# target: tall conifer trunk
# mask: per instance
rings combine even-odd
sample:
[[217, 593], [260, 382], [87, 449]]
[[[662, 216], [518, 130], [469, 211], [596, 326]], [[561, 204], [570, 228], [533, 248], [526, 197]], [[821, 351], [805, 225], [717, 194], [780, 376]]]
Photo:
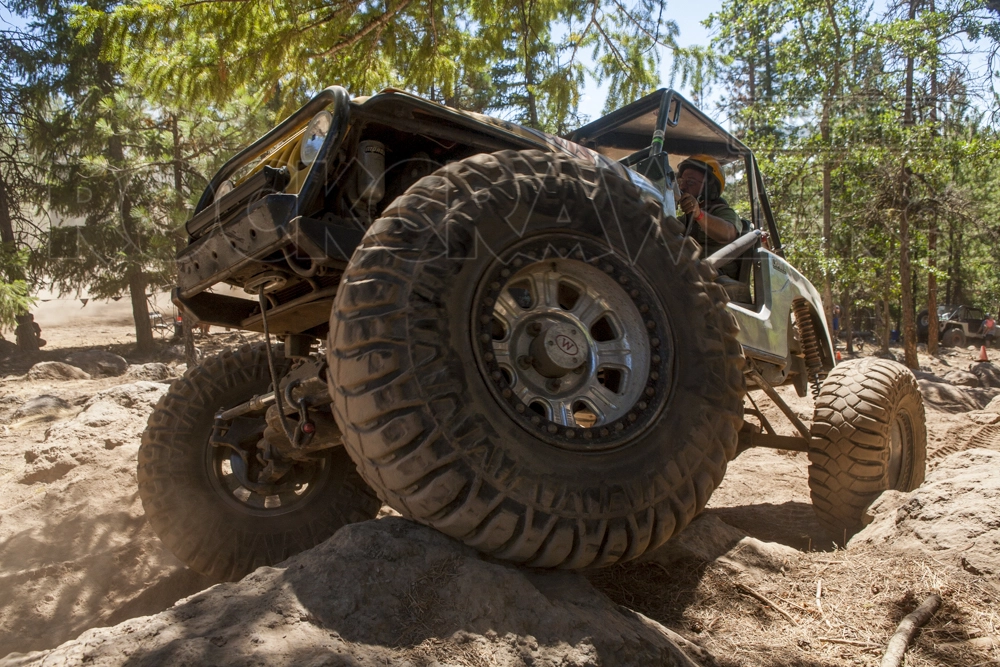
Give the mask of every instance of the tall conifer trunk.
[[[910, 171], [904, 154], [900, 167], [898, 192], [899, 198], [897, 207], [900, 212], [899, 238], [900, 244], [900, 270], [902, 333], [904, 345], [904, 363], [911, 369], [919, 366], [916, 345], [916, 328], [914, 319], [913, 302], [912, 271], [910, 253], [909, 210], [910, 204], [911, 184]], [[903, 125], [908, 129], [914, 125], [913, 110], [913, 97], [914, 57], [908, 56], [906, 62], [905, 95]], [[909, 0], [909, 20], [914, 20], [916, 13], [916, 0]]]
[[[928, 318], [928, 331], [927, 350], [930, 355], [938, 355], [939, 339], [939, 324], [937, 310], [937, 282], [936, 278], [938, 223], [937, 216], [933, 215], [930, 220], [928, 232], [928, 279], [928, 298], [927, 302]], [[930, 87], [932, 105], [930, 112], [930, 119], [934, 134], [937, 135], [937, 116], [938, 100], [937, 67], [932, 67]], [[935, 1], [931, 0], [930, 11], [935, 12]]]
[[[179, 211], [183, 209], [183, 179], [182, 174], [183, 162], [178, 121], [175, 113], [169, 117], [173, 144], [172, 149], [174, 190], [175, 196], [175, 205]], [[194, 342], [192, 316], [181, 309], [180, 314], [182, 319], [181, 328], [185, 359], [189, 369], [197, 363], [197, 352]], [[186, 244], [186, 238], [182, 230], [177, 241], [180, 249]]]

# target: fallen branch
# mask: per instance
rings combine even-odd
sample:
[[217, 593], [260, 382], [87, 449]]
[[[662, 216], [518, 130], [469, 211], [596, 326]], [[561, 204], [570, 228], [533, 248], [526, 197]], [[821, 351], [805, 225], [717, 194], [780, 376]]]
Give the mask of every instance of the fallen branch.
[[821, 600], [822, 594], [822, 579], [818, 579], [816, 587], [815, 601], [820, 617], [827, 627], [832, 630], [834, 628], [826, 617], [823, 609]]
[[878, 648], [878, 645], [870, 642], [824, 637], [818, 637], [819, 641], [828, 643], [849, 645], [854, 646], [868, 648]]
[[747, 594], [761, 602], [769, 606], [780, 614], [795, 626], [799, 625], [797, 621], [793, 617], [774, 602], [763, 595], [742, 583], [736, 582], [735, 584], [738, 590]]
[[939, 594], [933, 594], [928, 597], [911, 613], [906, 616], [900, 623], [896, 631], [888, 642], [881, 663], [881, 667], [899, 667], [902, 663], [904, 655], [917, 630], [925, 624], [939, 608], [942, 600]]

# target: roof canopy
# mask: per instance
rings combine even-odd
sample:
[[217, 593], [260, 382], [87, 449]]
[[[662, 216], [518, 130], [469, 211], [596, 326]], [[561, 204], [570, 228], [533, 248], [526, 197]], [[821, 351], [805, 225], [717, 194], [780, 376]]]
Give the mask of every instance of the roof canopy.
[[730, 162], [750, 152], [748, 148], [676, 91], [665, 89], [660, 89], [570, 133], [567, 138], [590, 148], [614, 160], [619, 160], [635, 152], [650, 146], [656, 124], [659, 109], [664, 96], [671, 96], [669, 116], [677, 121], [675, 125], [667, 124], [664, 140], [664, 150], [672, 155], [685, 156], [698, 153], [709, 154], [723, 163]]

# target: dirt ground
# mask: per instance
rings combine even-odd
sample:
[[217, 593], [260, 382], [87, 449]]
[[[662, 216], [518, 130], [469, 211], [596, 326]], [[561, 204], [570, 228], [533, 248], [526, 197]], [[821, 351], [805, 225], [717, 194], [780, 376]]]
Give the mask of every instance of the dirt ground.
[[[153, 404], [166, 389], [169, 378], [147, 381], [137, 364], [163, 362], [174, 377], [185, 369], [175, 344], [165, 335], [153, 357], [135, 358], [131, 318], [121, 305], [98, 317], [38, 317], [47, 345], [37, 356], [16, 356], [0, 362], [0, 505], [0, 655], [55, 647], [86, 630], [161, 611], [212, 583], [191, 572], [162, 547], [145, 522], [135, 485], [135, 460], [140, 435]], [[752, 449], [731, 463], [727, 477], [710, 501], [708, 513], [755, 538], [792, 547], [798, 552], [780, 571], [744, 584], [791, 612], [795, 625], [743, 590], [729, 571], [700, 563], [668, 570], [653, 563], [628, 564], [589, 575], [592, 582], [614, 601], [649, 616], [712, 651], [724, 665], [874, 665], [894, 625], [930, 591], [947, 591], [945, 606], [909, 653], [907, 665], [1000, 665], [1000, 622], [995, 611], [999, 581], [979, 578], [928, 559], [887, 554], [875, 549], [835, 550], [815, 520], [810, 503], [806, 454]], [[921, 383], [927, 406], [929, 469], [945, 454], [976, 446], [1000, 450], [1000, 431], [969, 417], [1000, 390], [959, 388], [933, 381], [953, 369], [967, 370], [974, 352], [960, 349], [938, 359], [921, 354]], [[133, 365], [125, 375], [84, 380], [28, 380], [21, 376], [37, 361], [60, 360], [81, 349], [102, 349], [121, 355]], [[19, 419], [17, 410], [39, 394], [57, 396], [67, 403], [55, 420]], [[236, 332], [215, 331], [196, 339], [205, 355], [252, 339]], [[779, 389], [804, 419], [811, 419], [811, 398], [798, 398], [791, 387]], [[751, 394], [775, 426], [787, 424], [774, 406], [756, 391]], [[817, 580], [825, 582], [825, 608], [815, 604]]]

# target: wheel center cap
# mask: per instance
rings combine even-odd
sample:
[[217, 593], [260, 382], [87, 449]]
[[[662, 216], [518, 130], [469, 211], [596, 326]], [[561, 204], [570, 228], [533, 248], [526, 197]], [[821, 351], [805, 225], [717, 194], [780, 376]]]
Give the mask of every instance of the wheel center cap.
[[536, 369], [543, 375], [549, 377], [560, 377], [574, 370], [587, 360], [589, 348], [587, 338], [581, 328], [571, 324], [557, 323], [549, 326], [532, 342], [531, 350], [535, 363]]

